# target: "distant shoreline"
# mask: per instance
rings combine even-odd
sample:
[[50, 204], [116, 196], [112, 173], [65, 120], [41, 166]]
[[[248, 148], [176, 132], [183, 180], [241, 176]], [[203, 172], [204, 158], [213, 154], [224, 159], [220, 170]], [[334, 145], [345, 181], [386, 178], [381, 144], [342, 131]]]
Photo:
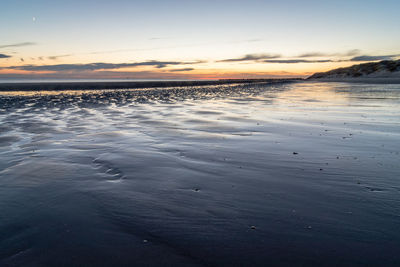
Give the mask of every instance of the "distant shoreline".
[[112, 81], [90, 82], [81, 82], [77, 81], [69, 82], [37, 82], [5, 83], [0, 83], [0, 91], [47, 91], [70, 90], [91, 90], [114, 89], [132, 89], [164, 87], [180, 87], [197, 86], [216, 85], [235, 84], [258, 83], [276, 83], [298, 81], [302, 81], [302, 79], [296, 78], [292, 79], [228, 79], [199, 81], [131, 81], [127, 82], [121, 81]]

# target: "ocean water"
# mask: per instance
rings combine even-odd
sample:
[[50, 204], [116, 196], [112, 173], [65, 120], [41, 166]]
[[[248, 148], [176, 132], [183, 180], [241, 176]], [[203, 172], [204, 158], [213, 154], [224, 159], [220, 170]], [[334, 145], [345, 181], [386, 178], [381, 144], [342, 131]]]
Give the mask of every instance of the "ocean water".
[[105, 83], [110, 82], [147, 82], [166, 81], [164, 82], [173, 81], [190, 81], [192, 80], [168, 79], [36, 79], [6, 79], [2, 78], [1, 80], [0, 78], [0, 84], [5, 83], [12, 83], [10, 84], [19, 83], [67, 83], [76, 82], [74, 83], [103, 82]]
[[298, 83], [208, 86], [157, 89], [41, 92], [0, 92], [0, 266], [264, 266], [271, 265], [312, 266], [359, 265], [400, 266], [400, 95], [400, 85], [389, 85], [296, 82]]

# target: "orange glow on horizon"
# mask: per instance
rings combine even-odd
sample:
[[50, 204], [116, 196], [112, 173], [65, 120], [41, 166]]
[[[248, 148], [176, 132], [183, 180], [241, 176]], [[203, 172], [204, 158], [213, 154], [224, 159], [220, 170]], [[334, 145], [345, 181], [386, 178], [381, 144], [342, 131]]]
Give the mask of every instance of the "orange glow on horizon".
[[[27, 64], [24, 62], [18, 62], [19, 64], [13, 65], [3, 62], [2, 66], [5, 69], [0, 69], [0, 78], [9, 77], [16, 78], [26, 76], [33, 78], [37, 78], [86, 79], [153, 79], [200, 79], [204, 80], [215, 79], [246, 79], [269, 78], [305, 78], [317, 72], [322, 72], [337, 68], [353, 65], [354, 62], [341, 62], [319, 63], [278, 64], [272, 63], [261, 63], [257, 62], [251, 63], [223, 63], [212, 61], [199, 64], [192, 64], [170, 65], [160, 68], [156, 66], [137, 66], [124, 68], [88, 70], [71, 70], [57, 71], [43, 70], [37, 71], [13, 69], [7, 69], [8, 66], [22, 66], [27, 65], [40, 66], [66, 64], [74, 64], [69, 60], [66, 62], [56, 62], [52, 61], [51, 64], [42, 64], [50, 62], [47, 60], [39, 64]], [[87, 63], [79, 63], [78, 65], [89, 64]], [[119, 63], [109, 63], [112, 64], [121, 64]]]

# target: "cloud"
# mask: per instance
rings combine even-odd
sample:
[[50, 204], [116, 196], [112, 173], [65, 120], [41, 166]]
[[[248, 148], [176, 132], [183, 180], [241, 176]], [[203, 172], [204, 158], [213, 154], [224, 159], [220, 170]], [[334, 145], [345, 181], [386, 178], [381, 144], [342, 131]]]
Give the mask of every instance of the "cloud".
[[318, 52], [308, 52], [310, 53], [305, 53], [298, 56], [300, 58], [316, 57], [320, 57], [329, 56], [329, 55], [324, 53]]
[[217, 61], [218, 62], [232, 62], [249, 61], [254, 61], [266, 59], [271, 59], [280, 58], [281, 56], [282, 55], [274, 54], [248, 54], [243, 57], [239, 58], [236, 58], [228, 59]]
[[79, 53], [82, 54], [95, 55], [99, 54], [103, 54], [122, 53], [126, 52], [143, 51], [152, 51], [156, 50], [173, 49], [180, 48], [195, 47], [213, 44], [211, 43], [205, 43], [201, 44], [192, 44], [173, 46], [166, 46], [147, 48], [142, 48], [122, 49], [113, 50], [101, 51], [96, 51], [85, 53]]
[[297, 57], [301, 58], [318, 57], [322, 57], [339, 56], [353, 56], [358, 55], [361, 51], [358, 49], [353, 49], [343, 53], [331, 53], [313, 52], [305, 53], [298, 56]]
[[[346, 62], [372, 61], [387, 60], [394, 60], [400, 56], [400, 54], [389, 55], [375, 56], [366, 55], [356, 56], [354, 55], [360, 55], [360, 49], [354, 49], [341, 53], [332, 53], [312, 52], [301, 54], [295, 57], [291, 58], [283, 57], [277, 54], [248, 54], [242, 57], [238, 58], [227, 59], [218, 61], [216, 62], [233, 62], [252, 61], [260, 63], [290, 64], [305, 63], [313, 63]], [[311, 59], [313, 58], [317, 58], [319, 57], [329, 57], [326, 59]], [[351, 56], [355, 56], [355, 57], [350, 58], [347, 58]]]
[[180, 69], [174, 69], [168, 70], [172, 72], [176, 72], [191, 71], [195, 69], [193, 68], [182, 68]]
[[302, 58], [322, 57], [345, 56], [351, 56], [358, 55], [361, 51], [357, 49], [353, 49], [343, 53], [333, 53], [311, 52], [302, 54], [293, 58], [301, 58], [299, 59], [282, 59], [282, 56], [278, 54], [248, 54], [242, 57], [222, 60], [216, 62], [233, 62], [252, 61], [268, 63], [289, 63], [287, 64], [294, 63], [318, 63], [335, 62], [331, 59], [323, 60], [306, 60]]
[[0, 54], [0, 59], [3, 58], [10, 58], [11, 56], [4, 54]]
[[349, 50], [348, 52], [343, 55], [345, 56], [353, 56], [357, 55], [361, 53], [361, 50], [357, 49], [352, 49], [354, 50]]
[[53, 60], [57, 60], [59, 58], [68, 57], [73, 55], [71, 54], [67, 54], [65, 55], [61, 55], [53, 56], [49, 56], [48, 59]]
[[286, 64], [307, 63], [319, 63], [340, 62], [351, 62], [370, 61], [391, 60], [395, 60], [396, 58], [400, 56], [400, 54], [398, 55], [394, 55], [374, 56], [366, 56], [368, 55], [354, 57], [350, 59], [341, 59], [337, 60], [331, 59], [313, 60], [301, 59], [289, 59], [269, 60], [264, 60], [261, 62], [268, 63], [277, 63]]
[[224, 72], [202, 73], [169, 72], [160, 71], [156, 69], [157, 70], [143, 71], [99, 71], [95, 72], [89, 71], [85, 71], [69, 73], [68, 72], [34, 73], [0, 73], [0, 78], [9, 79], [39, 79], [37, 78], [44, 79], [155, 79], [153, 80], [162, 79], [229, 79], [238, 78], [242, 79], [263, 78], [275, 78], [306, 77], [310, 74], [299, 74], [281, 71], [275, 72]]
[[36, 43], [32, 42], [23, 42], [21, 43], [10, 44], [4, 45], [0, 45], [0, 48], [17, 47], [21, 47], [26, 46], [36, 45]]
[[148, 40], [163, 40], [168, 39], [172, 39], [175, 37], [150, 37], [152, 38], [148, 38]]
[[254, 39], [250, 39], [243, 41], [246, 42], [260, 42], [265, 40], [256, 38]]
[[204, 63], [204, 61], [183, 62], [175, 61], [150, 61], [131, 63], [120, 63], [116, 64], [112, 63], [102, 63], [76, 64], [68, 64], [46, 65], [31, 65], [15, 66], [5, 67], [2, 69], [9, 69], [31, 71], [54, 71], [58, 72], [69, 71], [91, 71], [102, 70], [117, 69], [133, 67], [144, 66], [153, 66], [157, 68], [164, 68], [171, 65], [187, 65]]
[[16, 79], [20, 78], [27, 79], [38, 79], [36, 78], [45, 79], [184, 79], [191, 78], [187, 75], [189, 74], [181, 73], [153, 71], [132, 71], [127, 72], [119, 71], [99, 71], [95, 72], [89, 71], [80, 71], [71, 73], [65, 72], [58, 72], [44, 73], [40, 72], [32, 73], [0, 73], [0, 78], [7, 79]]
[[388, 60], [394, 60], [395, 58], [400, 56], [399, 54], [397, 55], [388, 55], [376, 56], [364, 55], [351, 58], [350, 61], [358, 62], [363, 61], [371, 61]]
[[305, 63], [322, 63], [335, 62], [329, 59], [325, 60], [313, 60], [295, 59], [284, 59], [282, 60], [265, 60], [261, 62], [269, 63], [273, 63], [288, 64]]
[[[134, 48], [111, 50], [97, 51], [78, 53], [81, 55], [90, 55], [118, 53], [132, 52], [139, 51], [146, 51], [163, 50], [167, 49], [188, 48], [206, 46], [212, 46], [221, 44], [244, 43], [265, 41], [262, 39], [249, 39], [245, 40], [230, 41], [220, 42], [209, 42], [197, 43], [193, 43], [178, 45], [164, 46], [156, 47]], [[159, 40], [170, 39], [174, 39], [177, 37], [151, 37], [153, 38], [148, 38], [148, 40]]]

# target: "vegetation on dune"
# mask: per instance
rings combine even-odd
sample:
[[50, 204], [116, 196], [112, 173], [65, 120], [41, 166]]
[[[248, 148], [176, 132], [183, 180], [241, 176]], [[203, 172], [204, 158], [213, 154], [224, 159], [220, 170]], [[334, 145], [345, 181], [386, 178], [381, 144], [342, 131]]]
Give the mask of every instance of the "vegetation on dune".
[[350, 67], [336, 69], [326, 72], [315, 73], [307, 79], [333, 78], [344, 78], [359, 77], [368, 76], [372, 74], [377, 74], [381, 73], [384, 74], [396, 72], [400, 71], [400, 60], [390, 61], [386, 60], [386, 61], [377, 62], [360, 64], [358, 65], [354, 65]]

